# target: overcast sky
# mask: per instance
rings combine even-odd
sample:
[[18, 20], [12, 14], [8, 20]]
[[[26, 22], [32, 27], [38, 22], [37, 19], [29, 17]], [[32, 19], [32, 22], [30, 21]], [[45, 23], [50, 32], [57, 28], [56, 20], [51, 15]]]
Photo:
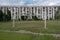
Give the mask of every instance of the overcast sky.
[[52, 5], [60, 5], [60, 0], [0, 0], [0, 5], [22, 5], [27, 6], [34, 5], [38, 6], [41, 5], [45, 5], [43, 6], [47, 5], [51, 6]]

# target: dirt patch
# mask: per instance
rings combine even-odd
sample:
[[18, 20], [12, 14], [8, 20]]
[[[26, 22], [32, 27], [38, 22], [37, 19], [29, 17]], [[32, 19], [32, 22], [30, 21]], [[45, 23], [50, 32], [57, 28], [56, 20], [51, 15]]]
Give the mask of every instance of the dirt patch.
[[56, 34], [52, 36], [56, 37], [54, 38], [60, 38], [60, 34]]
[[42, 26], [34, 25], [26, 25], [22, 26], [18, 26], [18, 28], [42, 28]]

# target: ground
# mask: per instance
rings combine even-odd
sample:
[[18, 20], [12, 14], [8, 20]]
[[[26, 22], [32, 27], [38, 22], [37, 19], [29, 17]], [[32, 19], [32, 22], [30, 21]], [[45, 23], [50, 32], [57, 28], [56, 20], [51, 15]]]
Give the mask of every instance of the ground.
[[56, 33], [56, 34], [60, 33], [60, 21], [55, 21], [57, 20], [53, 21], [47, 21], [47, 29], [45, 31], [44, 26], [44, 21], [16, 21], [15, 23], [15, 27], [13, 27], [12, 23], [13, 25], [12, 21], [10, 22], [0, 22], [0, 30], [10, 30], [15, 31], [22, 30], [26, 30], [34, 32], [38, 32], [47, 33]]
[[29, 34], [24, 34], [11, 32], [0, 32], [0, 40], [55, 40], [55, 38], [51, 36], [45, 36], [47, 35], [42, 36]]
[[[0, 30], [19, 31], [19, 30], [26, 30], [26, 31], [36, 32], [36, 33], [45, 33], [45, 34], [48, 33], [48, 34], [60, 34], [60, 21], [57, 21], [57, 20], [51, 20], [51, 21], [47, 21], [47, 29], [44, 29], [44, 21], [17, 21], [15, 22], [15, 27], [12, 27], [13, 25], [12, 25], [13, 24], [12, 21], [9, 22], [0, 22]], [[21, 34], [20, 33], [18, 34], [13, 32], [13, 33], [10, 33], [10, 32], [2, 32], [0, 31], [0, 34], [1, 35], [0, 38], [1, 40], [5, 40], [3, 38], [5, 38], [7, 40], [11, 39], [10, 37], [12, 37], [13, 36], [14, 37], [15, 34], [16, 39], [15, 38], [11, 38], [16, 40], [18, 39], [19, 40], [19, 37], [21, 40], [24, 40], [23, 38], [26, 37], [26, 35], [27, 35], [27, 38], [25, 40], [29, 40], [30, 39], [30, 40], [40, 40], [40, 39], [44, 40], [44, 39], [49, 40], [50, 39], [50, 40], [55, 40], [55, 38], [54, 37], [51, 38], [51, 36], [50, 37], [49, 36], [45, 37], [44, 35], [42, 37], [41, 36], [36, 36], [37, 37], [37, 39], [35, 39], [35, 36], [31, 34]], [[22, 39], [21, 39], [21, 36], [18, 35], [22, 35], [23, 36]], [[32, 35], [32, 36], [29, 36], [29, 35]], [[46, 38], [49, 37], [49, 39]], [[58, 40], [60, 39], [59, 37]], [[32, 36], [34, 36], [33, 38]], [[30, 38], [28, 39], [28, 37]], [[12, 36], [9, 36], [12, 35]], [[2, 37], [5, 36], [5, 37]], [[18, 36], [16, 37], [16, 36]], [[7, 37], [9, 37], [7, 38]], [[10, 38], [8, 39], [8, 38]], [[18, 38], [17, 37], [18, 37]], [[32, 37], [32, 38], [31, 37]], [[40, 38], [41, 37], [41, 38]]]

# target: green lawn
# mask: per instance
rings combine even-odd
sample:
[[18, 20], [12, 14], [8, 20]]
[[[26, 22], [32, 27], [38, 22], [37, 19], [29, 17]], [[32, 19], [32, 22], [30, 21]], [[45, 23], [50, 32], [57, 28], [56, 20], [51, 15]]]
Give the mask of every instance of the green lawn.
[[13, 29], [12, 24], [12, 22], [0, 22], [0, 30], [10, 30], [14, 31], [17, 30], [15, 31], [20, 30], [26, 30], [34, 32], [35, 32], [48, 33], [60, 33], [60, 21], [59, 21], [53, 20], [55, 21], [47, 21], [47, 29], [44, 29], [44, 21], [16, 21], [15, 23], [15, 27]]
[[44, 35], [43, 36], [39, 35], [41, 36], [37, 35], [29, 34], [24, 34], [11, 32], [0, 32], [0, 40], [58, 40], [52, 36], [48, 36]]

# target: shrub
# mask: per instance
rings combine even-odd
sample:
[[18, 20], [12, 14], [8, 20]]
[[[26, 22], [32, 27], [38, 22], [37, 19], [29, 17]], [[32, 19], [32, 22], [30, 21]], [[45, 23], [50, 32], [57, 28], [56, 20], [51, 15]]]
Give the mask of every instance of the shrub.
[[27, 20], [27, 16], [21, 16], [22, 21], [23, 20]]

